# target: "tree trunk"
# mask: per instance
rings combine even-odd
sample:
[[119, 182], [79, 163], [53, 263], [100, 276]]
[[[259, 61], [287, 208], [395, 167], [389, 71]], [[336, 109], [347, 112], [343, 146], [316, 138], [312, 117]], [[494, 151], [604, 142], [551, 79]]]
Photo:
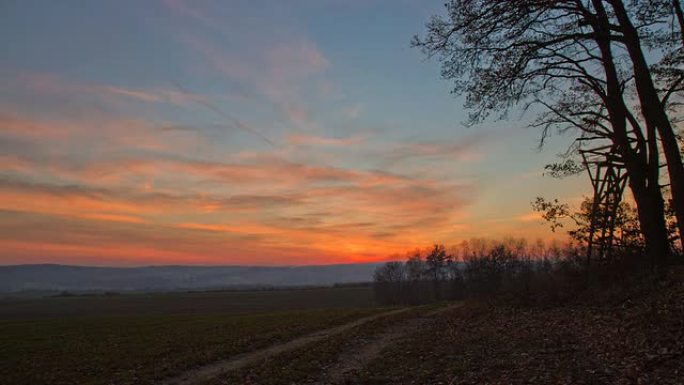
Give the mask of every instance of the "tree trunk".
[[642, 48], [638, 32], [632, 23], [621, 0], [610, 0], [624, 36], [623, 42], [629, 54], [632, 63], [636, 86], [644, 118], [649, 124], [653, 124], [657, 129], [661, 139], [664, 154], [666, 158], [672, 197], [672, 204], [676, 218], [681, 242], [684, 235], [684, 166], [676, 136], [665, 107], [658, 94]]
[[[614, 60], [609, 37], [610, 32], [609, 20], [601, 0], [592, 0], [598, 17], [593, 25], [596, 36], [596, 41], [600, 51], [606, 78], [606, 90], [605, 101], [614, 134], [613, 140], [617, 145], [629, 176], [629, 186], [635, 198], [640, 226], [646, 246], [646, 253], [652, 264], [659, 264], [668, 253], [668, 244], [667, 233], [664, 216], [664, 204], [661, 191], [657, 181], [657, 172], [655, 176], [655, 183], [648, 183], [654, 179], [653, 171], [649, 166], [649, 158], [644, 151], [638, 151], [632, 148], [627, 133], [627, 123], [628, 113]], [[651, 135], [649, 149], [652, 149], [655, 138]]]
[[630, 174], [629, 185], [636, 203], [639, 222], [642, 233], [644, 237], [646, 250], [652, 268], [662, 264], [663, 260], [669, 253], [669, 244], [667, 235], [667, 231], [663, 215], [664, 209], [664, 203], [659, 186], [646, 186], [646, 177], [643, 171], [632, 170]]
[[677, 18], [680, 30], [680, 34], [683, 45], [684, 43], [684, 11], [683, 11], [679, 0], [672, 0], [673, 9]]

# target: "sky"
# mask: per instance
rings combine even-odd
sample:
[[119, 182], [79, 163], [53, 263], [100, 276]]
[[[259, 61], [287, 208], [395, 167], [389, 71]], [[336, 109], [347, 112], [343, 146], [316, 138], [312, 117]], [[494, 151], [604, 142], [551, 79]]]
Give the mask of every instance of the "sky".
[[183, 1], [52, 1], [18, 0], [0, 2], [0, 251], [0, 264], [49, 263], [92, 265], [210, 264], [287, 265], [375, 262], [437, 242], [452, 245], [471, 238], [525, 237], [531, 240], [557, 238], [531, 209], [530, 203], [537, 195], [577, 203], [590, 192], [586, 176], [557, 180], [543, 175], [543, 168], [568, 146], [571, 138], [555, 137], [541, 150], [537, 148], [540, 132], [526, 125], [535, 116], [513, 110], [505, 121], [495, 119], [469, 127], [462, 97], [452, 95], [450, 82], [440, 78], [440, 64], [409, 45], [413, 35], [424, 33], [424, 25], [431, 15], [442, 12], [442, 1], [403, 0]]

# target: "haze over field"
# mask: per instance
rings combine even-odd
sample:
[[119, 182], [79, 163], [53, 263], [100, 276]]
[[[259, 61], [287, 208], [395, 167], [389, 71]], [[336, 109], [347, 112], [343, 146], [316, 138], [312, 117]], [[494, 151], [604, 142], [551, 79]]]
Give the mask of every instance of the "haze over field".
[[32, 290], [53, 291], [168, 291], [173, 290], [240, 289], [297, 286], [327, 286], [336, 284], [370, 282], [377, 264], [350, 264], [340, 265], [289, 267], [229, 266], [156, 266], [129, 268], [66, 266], [64, 265], [34, 265], [0, 266], [0, 292], [16, 292]]
[[441, 10], [442, 1], [197, 1], [140, 1], [108, 2], [3, 2], [0, 14], [0, 43], [3, 48], [0, 76], [0, 264], [49, 263], [92, 265], [204, 264], [231, 265], [290, 265], [371, 262], [436, 242], [453, 244], [472, 237], [522, 236], [532, 239], [551, 236], [528, 204], [539, 193], [576, 203], [588, 188], [580, 177], [557, 181], [542, 177], [542, 168], [567, 146], [569, 139], [552, 140], [542, 153], [534, 151], [540, 132], [524, 128], [530, 118], [512, 113], [507, 120], [466, 128], [462, 101], [447, 97], [451, 84], [438, 78], [439, 66], [408, 45], [431, 15]]

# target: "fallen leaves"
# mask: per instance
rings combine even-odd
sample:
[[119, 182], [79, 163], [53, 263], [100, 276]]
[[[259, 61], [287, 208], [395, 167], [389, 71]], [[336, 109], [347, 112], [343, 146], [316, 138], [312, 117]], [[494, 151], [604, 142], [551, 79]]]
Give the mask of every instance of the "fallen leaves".
[[371, 364], [357, 383], [399, 384], [684, 384], [684, 285], [679, 278], [652, 289], [630, 294], [630, 299], [617, 302], [580, 302], [553, 308], [504, 306], [500, 304], [471, 304], [446, 316], [409, 340], [407, 352], [396, 351], [388, 352], [384, 358]]

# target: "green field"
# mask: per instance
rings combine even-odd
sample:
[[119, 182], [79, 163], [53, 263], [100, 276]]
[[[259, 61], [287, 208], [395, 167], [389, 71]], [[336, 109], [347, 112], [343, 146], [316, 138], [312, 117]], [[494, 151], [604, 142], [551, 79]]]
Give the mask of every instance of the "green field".
[[180, 373], [190, 368], [283, 341], [319, 329], [347, 322], [378, 311], [373, 302], [371, 290], [366, 287], [352, 287], [278, 291], [144, 294], [2, 301], [0, 313], [0, 384], [145, 384]]

